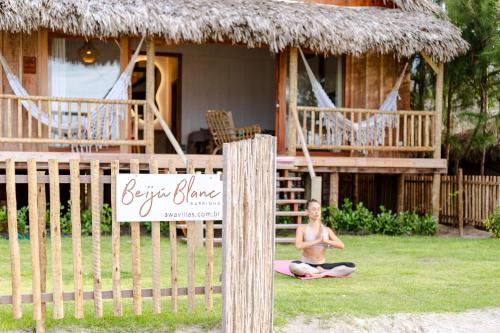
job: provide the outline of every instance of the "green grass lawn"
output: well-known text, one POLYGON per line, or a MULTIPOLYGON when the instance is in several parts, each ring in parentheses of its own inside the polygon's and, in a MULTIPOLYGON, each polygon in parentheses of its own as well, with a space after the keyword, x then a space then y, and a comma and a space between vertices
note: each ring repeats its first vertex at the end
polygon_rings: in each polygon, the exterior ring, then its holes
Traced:
MULTIPOLYGON (((457 311, 500 305, 498 293, 500 289, 500 239, 468 239, 423 237, 344 236, 345 250, 330 250, 328 261, 354 261, 359 268, 351 279, 328 279, 301 281, 277 274, 275 278, 275 320, 279 325, 289 318, 301 314, 319 316, 331 314, 372 315, 384 313, 457 311)), ((127 331, 139 329, 160 327, 165 331, 174 330, 177 325, 201 325, 207 327, 218 325, 221 317, 220 294, 215 297, 214 312, 206 312, 203 306, 204 298, 202 294, 196 298, 198 306, 194 314, 187 314, 185 296, 180 299, 181 309, 177 315, 169 312, 170 298, 163 298, 163 314, 156 316, 152 314, 151 299, 143 299, 143 316, 133 316, 131 301, 124 302, 124 318, 113 318, 111 301, 105 301, 104 319, 93 319, 93 301, 86 301, 85 320, 74 320, 72 302, 65 302, 65 319, 58 321, 52 320, 49 305, 47 326, 52 327, 59 325, 76 325, 104 330, 111 328, 127 331)), ((32 327, 34 323, 30 319, 30 306, 25 304, 23 319, 17 321, 11 320, 11 306, 0 305, 0 330, 32 327)), ((10 295, 10 265, 7 239, 0 241, 0 295, 10 295)), ((130 237, 122 237, 121 248, 122 288, 132 288, 130 237)), ((151 242, 148 236, 141 239, 142 281, 143 288, 151 288, 151 242)), ((63 268, 64 290, 70 292, 73 288, 71 238, 63 238, 63 268)), ((103 236, 102 261, 103 290, 111 289, 111 239, 103 236)), ((30 275, 29 241, 22 240, 21 244, 23 293, 29 293, 31 288, 30 275)), ((85 290, 92 290, 91 254, 91 238, 87 237, 82 240, 84 259, 85 290)), ((168 239, 162 239, 162 277, 164 286, 169 286, 170 276, 169 268, 168 239)), ((277 245, 276 250, 276 259, 292 259, 300 257, 298 251, 291 245, 277 245)), ((179 242, 179 254, 180 286, 186 286, 186 246, 179 242)), ((204 254, 200 250, 197 258, 198 270, 196 280, 198 285, 202 285, 204 280, 204 254)), ((216 248, 215 283, 221 271, 220 264, 221 248, 216 248)), ((49 261, 47 290, 51 290, 49 261)))

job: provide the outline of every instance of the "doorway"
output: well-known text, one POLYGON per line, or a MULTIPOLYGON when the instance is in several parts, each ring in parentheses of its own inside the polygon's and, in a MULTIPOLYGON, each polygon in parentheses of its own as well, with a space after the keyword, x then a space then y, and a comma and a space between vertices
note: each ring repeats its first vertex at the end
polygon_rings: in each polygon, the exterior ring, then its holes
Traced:
MULTIPOLYGON (((176 138, 180 143, 181 135, 181 68, 182 58, 180 54, 162 53, 156 53, 154 62, 155 68, 155 104, 161 114, 176 138)), ((141 54, 137 59, 132 76, 132 99, 146 100, 146 54, 141 54)), ((155 153, 165 154, 176 153, 162 128, 158 120, 154 121, 155 139, 155 145, 154 149, 155 153)), ((143 137, 142 120, 139 125, 139 136, 143 137)), ((139 118, 143 120, 143 110, 139 110, 139 118)))

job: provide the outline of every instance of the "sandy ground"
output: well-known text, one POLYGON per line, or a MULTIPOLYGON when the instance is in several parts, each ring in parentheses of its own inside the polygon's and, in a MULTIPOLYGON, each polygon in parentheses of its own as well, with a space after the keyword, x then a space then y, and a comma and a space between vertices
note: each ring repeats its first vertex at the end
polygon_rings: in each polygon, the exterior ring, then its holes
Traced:
MULTIPOLYGON (((474 310, 458 313, 395 314, 361 318, 348 316, 311 318, 300 316, 289 321, 287 325, 275 328, 274 332, 292 333, 321 332, 350 333, 354 332, 359 333, 416 333, 414 332, 424 333, 500 333, 500 308, 487 308, 489 309, 474 310)), ((199 328, 191 327, 182 327, 177 332, 196 333, 207 331, 199 328)), ((210 333, 217 333, 221 332, 220 328, 208 331, 210 333)))
MULTIPOLYGON (((470 225, 466 225, 464 228, 464 238, 488 238, 492 235, 487 231, 481 230, 474 227, 470 225)), ((439 224, 438 231, 438 236, 449 237, 459 237, 459 228, 441 224, 439 224)))

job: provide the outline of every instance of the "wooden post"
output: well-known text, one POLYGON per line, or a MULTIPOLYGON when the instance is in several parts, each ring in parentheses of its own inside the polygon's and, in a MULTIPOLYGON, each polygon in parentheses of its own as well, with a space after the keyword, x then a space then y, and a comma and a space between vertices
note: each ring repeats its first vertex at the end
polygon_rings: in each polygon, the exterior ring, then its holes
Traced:
MULTIPOLYGON (((45 243, 46 239, 46 194, 45 183, 40 183, 42 184, 38 184, 38 219, 39 241, 40 270, 41 293, 46 292, 46 270, 47 266, 46 249, 45 243)), ((42 317, 40 321, 36 321, 36 332, 41 333, 45 332, 46 305, 45 302, 42 302, 41 307, 41 313, 42 317)), ((42 171, 38 171, 38 176, 44 176, 46 172, 42 171)))
POLYGON ((360 174, 356 173, 353 178, 354 186, 353 196, 352 201, 354 206, 358 204, 360 200, 359 195, 359 175, 360 174))
MULTIPOLYGON (((131 233, 132 249, 132 264, 133 286, 133 307, 135 315, 141 315, 142 311, 141 279, 141 272, 140 249, 140 222, 130 222, 131 233)), ((130 162, 130 173, 135 174, 140 174, 139 161, 136 159, 131 159, 130 162)))
POLYGON ((398 174, 398 181, 397 200, 397 212, 403 212, 404 210, 404 203, 405 193, 404 189, 405 181, 405 176, 404 174, 400 174, 399 176, 398 174))
MULTIPOLYGON (((214 269, 214 221, 208 220, 210 221, 206 221, 205 252, 206 252, 205 269, 205 309, 210 312, 213 308, 213 282, 212 284, 214 269)), ((205 174, 213 174, 213 168, 210 160, 208 160, 205 170, 205 174)))
POLYGON ((153 123, 154 119, 153 114, 150 110, 147 110, 150 105, 155 105, 155 66, 154 62, 155 58, 155 46, 154 39, 147 39, 147 52, 146 75, 146 101, 149 104, 145 106, 144 119, 144 137, 147 143, 146 148, 146 154, 154 154, 154 128, 153 123))
POLYGON ((459 168, 456 176, 457 186, 457 194, 456 201, 457 213, 459 229, 459 233, 460 237, 463 237, 464 218, 463 209, 463 169, 459 168))
POLYGON ((287 52, 280 52, 276 59, 276 94, 275 99, 276 103, 275 124, 275 131, 277 139, 277 146, 278 154, 282 154, 286 152, 286 87, 287 65, 287 52))
POLYGON ((81 238, 80 195, 80 179, 79 160, 70 160, 70 184, 71 214, 72 236, 73 271, 74 289, 75 296, 74 305, 74 316, 79 319, 84 317, 83 292, 83 276, 81 244, 81 238))
POLYGON ((41 311, 41 294, 40 271, 39 248, 38 212, 37 187, 37 179, 36 162, 33 158, 28 161, 28 203, 30 227, 29 230, 30 237, 31 257, 32 279, 33 310, 33 320, 42 320, 41 311))
MULTIPOLYGON (((153 314, 161 314, 161 272, 160 239, 160 221, 152 221, 151 224, 152 253, 152 281, 153 303, 153 314)), ((155 158, 150 161, 150 174, 158 174, 158 162, 155 158)))
POLYGON ((122 316, 123 312, 122 307, 121 286, 120 255, 120 236, 121 228, 120 223, 116 221, 116 176, 119 172, 119 168, 120 164, 118 160, 111 162, 111 194, 112 216, 112 268, 113 300, 114 316, 122 316))
POLYGON ((293 115, 297 113, 297 94, 298 86, 297 88, 298 72, 298 51, 296 47, 292 47, 289 52, 289 94, 288 117, 288 131, 287 150, 287 154, 294 156, 296 153, 297 136, 296 131, 296 122, 293 115))
POLYGON ((435 129, 435 142, 434 159, 440 159, 441 157, 442 120, 443 104, 443 95, 444 73, 444 66, 443 62, 438 64, 438 69, 436 81, 436 103, 435 101, 436 106, 435 129))
MULTIPOLYGON (((170 221, 169 224, 170 253, 171 259, 171 265, 170 269, 171 273, 171 288, 172 292, 171 299, 171 308, 173 312, 177 312, 178 308, 178 283, 177 260, 177 248, 176 221, 170 221)), ((171 159, 169 162, 169 174, 175 174, 176 170, 174 164, 171 159)))
POLYGON ((338 171, 330 174, 330 186, 329 205, 333 206, 338 208, 339 204, 339 175, 338 171))
POLYGON ((439 226, 440 205, 440 193, 441 179, 441 175, 438 173, 434 173, 432 181, 432 214, 439 226))
POLYGON ((12 311, 14 319, 19 319, 22 317, 21 296, 20 250, 18 239, 17 216, 17 202, 15 182, 15 162, 9 158, 6 162, 6 174, 7 182, 6 186, 7 198, 7 204, 9 243, 11 266, 12 300, 12 311))
POLYGON ((48 161, 49 167, 50 191, 50 221, 51 243, 52 267, 53 302, 53 315, 54 319, 61 319, 64 317, 63 298, 62 272, 61 251, 61 241, 60 218, 60 200, 58 161, 52 159, 48 161))
POLYGON ((95 316, 98 318, 102 318, 103 314, 102 295, 101 263, 101 237, 100 218, 101 212, 100 193, 100 168, 98 160, 91 160, 91 200, 92 222, 92 261, 94 306, 95 316))
MULTIPOLYGON (((188 259, 188 271, 187 269, 188 277, 188 288, 187 292, 188 296, 188 311, 194 312, 195 308, 195 271, 196 273, 195 264, 196 234, 195 230, 196 226, 199 222, 193 221, 187 221, 187 237, 188 259)), ((189 174, 194 173, 194 169, 193 164, 190 159, 188 162, 188 167, 186 171, 189 174)))
POLYGON ((223 248, 222 263, 223 267, 222 292, 222 332, 272 332, 273 314, 273 270, 276 178, 276 155, 275 138, 267 136, 257 136, 256 139, 224 144, 224 179, 223 248))

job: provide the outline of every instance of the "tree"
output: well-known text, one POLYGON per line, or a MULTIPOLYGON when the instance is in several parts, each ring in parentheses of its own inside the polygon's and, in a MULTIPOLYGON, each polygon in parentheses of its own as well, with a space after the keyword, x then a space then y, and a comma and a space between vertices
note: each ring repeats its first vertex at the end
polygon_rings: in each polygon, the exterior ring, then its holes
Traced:
POLYGON ((481 174, 484 174, 485 155, 487 147, 497 142, 496 135, 498 122, 497 115, 490 114, 490 105, 497 104, 500 99, 500 54, 500 8, 498 0, 447 0, 446 3, 449 16, 453 23, 462 29, 464 39, 469 42, 470 48, 466 54, 456 58, 445 67, 447 76, 446 85, 447 130, 445 142, 452 143, 451 129, 451 117, 455 108, 462 110, 462 119, 467 119, 473 123, 473 128, 466 143, 462 148, 456 164, 473 149, 478 149, 482 150, 481 169, 481 174), (474 107, 478 108, 479 112, 474 112, 474 107))

